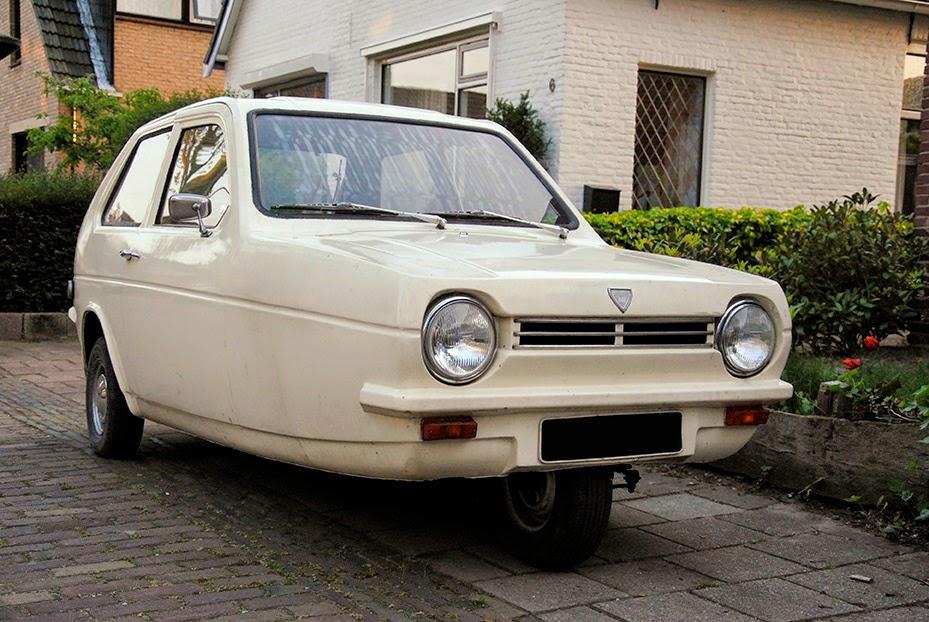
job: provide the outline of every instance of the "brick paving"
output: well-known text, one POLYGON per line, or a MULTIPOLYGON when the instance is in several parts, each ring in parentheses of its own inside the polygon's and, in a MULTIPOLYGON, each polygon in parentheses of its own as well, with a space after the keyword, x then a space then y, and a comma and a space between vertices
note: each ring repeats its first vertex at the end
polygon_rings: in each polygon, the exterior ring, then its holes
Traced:
POLYGON ((611 527, 596 556, 573 573, 541 573, 506 554, 494 541, 489 483, 464 481, 416 484, 372 481, 326 474, 254 458, 148 422, 139 458, 129 461, 105 461, 90 454, 84 434, 83 381, 79 353, 75 342, 0 343, 0 620, 405 620, 410 619, 635 622, 832 619, 852 622, 929 621, 929 553, 894 544, 792 503, 686 478, 686 472, 647 471, 636 495, 616 490, 611 527), (871 577, 870 584, 850 579, 851 574, 871 577))

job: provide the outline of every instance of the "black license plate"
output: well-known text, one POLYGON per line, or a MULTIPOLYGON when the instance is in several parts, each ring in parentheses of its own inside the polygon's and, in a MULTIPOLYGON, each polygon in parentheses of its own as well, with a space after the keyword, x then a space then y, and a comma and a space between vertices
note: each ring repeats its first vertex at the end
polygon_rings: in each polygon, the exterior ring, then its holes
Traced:
POLYGON ((678 411, 643 414, 612 415, 551 419, 543 420, 541 430, 541 457, 544 462, 587 460, 674 453, 682 450, 682 415, 678 411))

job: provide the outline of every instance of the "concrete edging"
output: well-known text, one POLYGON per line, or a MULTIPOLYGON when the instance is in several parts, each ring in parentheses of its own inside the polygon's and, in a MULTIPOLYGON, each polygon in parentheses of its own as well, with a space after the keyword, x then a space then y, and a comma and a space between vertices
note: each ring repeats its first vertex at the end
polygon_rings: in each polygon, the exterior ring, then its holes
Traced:
POLYGON ((778 486, 799 490, 808 487, 815 494, 843 501, 855 495, 865 504, 874 504, 882 497, 892 503, 900 503, 890 490, 892 481, 905 482, 907 488, 924 495, 929 494, 929 445, 917 442, 928 434, 916 425, 887 423, 874 421, 853 421, 834 417, 806 416, 774 411, 770 416, 768 424, 761 427, 749 443, 735 455, 712 464, 714 468, 762 479, 778 486), (913 462, 919 463, 914 471, 906 467, 913 462))
POLYGON ((37 341, 70 337, 76 337, 76 328, 65 313, 0 313, 0 340, 16 340, 37 341))

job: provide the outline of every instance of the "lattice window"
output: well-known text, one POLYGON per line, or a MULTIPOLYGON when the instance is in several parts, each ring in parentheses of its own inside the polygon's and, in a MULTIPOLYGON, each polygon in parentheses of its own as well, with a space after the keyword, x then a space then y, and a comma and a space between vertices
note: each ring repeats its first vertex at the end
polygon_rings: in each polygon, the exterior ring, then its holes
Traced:
POLYGON ((640 70, 638 78, 634 175, 634 208, 649 209, 655 207, 694 206, 699 204, 702 160, 705 94, 705 78, 701 77, 640 70))

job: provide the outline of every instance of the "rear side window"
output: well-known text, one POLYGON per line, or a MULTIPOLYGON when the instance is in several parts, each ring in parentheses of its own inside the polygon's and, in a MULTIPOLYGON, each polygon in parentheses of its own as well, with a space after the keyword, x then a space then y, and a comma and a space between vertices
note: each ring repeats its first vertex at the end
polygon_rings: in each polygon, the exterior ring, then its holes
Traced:
POLYGON ((129 226, 136 227, 141 224, 156 188, 158 175, 168 148, 170 134, 167 130, 157 134, 149 135, 138 142, 130 159, 123 170, 118 188, 112 196, 103 214, 102 224, 109 226, 129 226))
POLYGON ((218 223, 230 205, 229 179, 226 148, 223 131, 218 125, 212 124, 185 129, 181 134, 173 164, 169 175, 167 189, 159 213, 157 224, 184 224, 195 227, 195 223, 173 223, 168 210, 168 201, 173 194, 184 193, 201 195, 210 198, 211 212, 204 220, 204 226, 213 227, 218 223))

